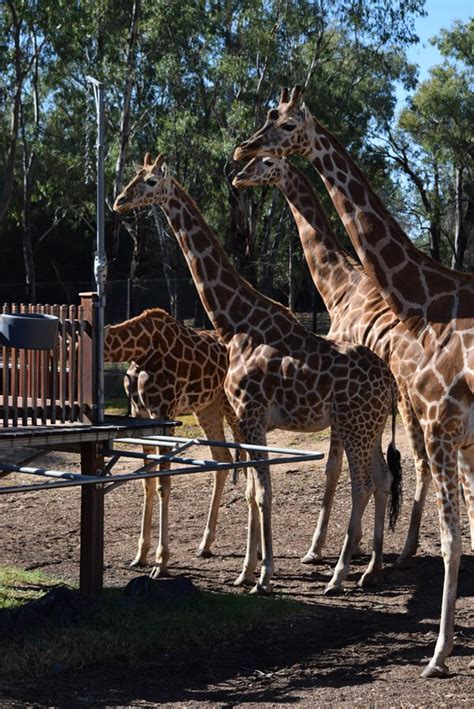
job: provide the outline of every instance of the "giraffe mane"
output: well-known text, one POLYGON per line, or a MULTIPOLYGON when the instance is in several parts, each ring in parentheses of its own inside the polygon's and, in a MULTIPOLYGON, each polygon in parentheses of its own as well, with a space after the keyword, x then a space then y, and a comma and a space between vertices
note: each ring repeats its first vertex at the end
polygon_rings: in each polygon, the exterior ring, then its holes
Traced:
POLYGON ((110 326, 111 327, 123 326, 132 324, 140 323, 147 319, 151 317, 159 316, 164 320, 174 320, 171 315, 161 308, 156 307, 152 308, 146 309, 139 314, 125 321, 120 322, 110 326))

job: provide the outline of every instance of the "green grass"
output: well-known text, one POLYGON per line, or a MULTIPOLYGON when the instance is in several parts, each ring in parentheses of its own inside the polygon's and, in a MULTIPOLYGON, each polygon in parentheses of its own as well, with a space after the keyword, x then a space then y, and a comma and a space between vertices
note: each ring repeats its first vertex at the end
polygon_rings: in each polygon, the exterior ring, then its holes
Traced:
POLYGON ((62 582, 56 580, 52 580, 39 571, 23 571, 19 569, 10 567, 0 567, 0 609, 13 609, 44 594, 50 588, 62 582))
MULTIPOLYGON (((66 670, 75 670, 91 667, 115 667, 119 664, 127 666, 143 659, 188 649, 199 651, 217 643, 227 641, 262 625, 267 625, 300 612, 303 605, 275 596, 264 598, 233 593, 221 594, 204 592, 187 600, 177 609, 159 611, 135 599, 127 599, 119 589, 107 589, 99 598, 96 606, 88 611, 82 620, 60 627, 45 625, 28 627, 27 632, 3 633, 0 637, 0 680, 38 676, 66 670)), ((10 568, 0 568, 0 608, 11 609, 19 607, 32 598, 38 598, 59 582, 48 578, 37 572, 26 572, 10 568)))

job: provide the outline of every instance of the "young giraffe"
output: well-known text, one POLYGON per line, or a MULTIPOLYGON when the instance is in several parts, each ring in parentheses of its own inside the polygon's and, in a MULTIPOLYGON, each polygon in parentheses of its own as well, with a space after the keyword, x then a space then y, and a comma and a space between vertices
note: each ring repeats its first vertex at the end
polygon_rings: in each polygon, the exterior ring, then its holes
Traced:
MULTIPOLYGON (((147 154, 142 169, 117 198, 114 209, 122 213, 134 207, 159 204, 164 211, 187 261, 203 304, 216 330, 227 344, 230 364, 225 383, 225 390, 238 418, 240 430, 245 442, 265 446, 267 431, 277 428, 299 431, 316 431, 331 425, 343 441, 350 465, 353 503, 349 527, 337 566, 326 592, 339 591, 348 572, 352 552, 361 535, 361 517, 372 491, 375 499, 374 544, 369 566, 361 580, 361 585, 377 582, 381 572, 384 516, 391 475, 381 453, 381 436, 395 396, 391 375, 381 360, 365 347, 333 343, 307 332, 287 309, 259 293, 237 273, 193 201, 176 180, 171 177, 161 155, 153 162, 147 154)), ((260 579, 254 592, 270 592, 273 569, 271 522, 271 488, 267 456, 262 452, 262 461, 247 478, 247 496, 249 511, 247 549, 243 570, 235 585, 253 584, 257 558, 257 536, 260 529, 262 564, 260 579)))
MULTIPOLYGON (((179 415, 193 412, 208 440, 224 440, 224 416, 231 428, 235 441, 240 440, 236 416, 224 392, 224 382, 228 366, 227 348, 216 332, 200 331, 182 325, 162 309, 154 308, 124 322, 105 328, 104 355, 106 361, 115 362, 133 361, 127 373, 127 377, 133 415, 173 421, 179 415)), ((143 479, 144 491, 144 506, 137 554, 131 566, 144 566, 151 543, 151 529, 155 484, 160 502, 159 542, 157 547, 155 564, 151 573, 152 578, 167 575, 169 555, 168 512, 171 483, 170 476, 143 479)), ((211 546, 214 541, 219 507, 228 471, 214 472, 214 484, 206 527, 196 555, 203 557, 211 557, 211 546)), ((216 461, 233 462, 228 448, 211 447, 212 456, 216 461)), ((169 461, 161 461, 160 470, 169 469, 169 461)), ((144 446, 144 452, 153 453, 154 447, 144 446)))
POLYGON ((314 119, 304 104, 300 103, 302 87, 295 87, 289 99, 285 89, 277 108, 269 111, 265 126, 236 149, 235 159, 283 156, 298 153, 311 161, 324 183, 366 271, 394 313, 423 347, 423 358, 409 379, 409 393, 414 410, 423 430, 427 454, 435 487, 440 525, 441 544, 445 570, 439 635, 433 656, 423 673, 423 677, 439 677, 448 674, 446 660, 453 648, 455 603, 462 545, 460 529, 458 480, 460 476, 465 478, 471 522, 474 515, 474 278, 443 267, 418 250, 387 211, 361 171, 346 151, 330 132, 314 119))
MULTIPOLYGON (((407 391, 406 378, 416 367, 422 356, 422 350, 418 342, 392 312, 361 266, 340 246, 318 197, 306 176, 285 158, 257 158, 250 161, 234 178, 233 185, 239 188, 263 185, 273 185, 279 188, 289 205, 296 223, 306 259, 315 285, 322 297, 330 317, 331 325, 328 335, 329 339, 354 342, 367 346, 387 363, 395 377, 399 392, 399 405, 414 454, 417 480, 410 525, 405 546, 396 564, 404 567, 416 552, 423 508, 431 477, 426 455, 422 429, 414 413, 407 391)), ((339 442, 331 440, 330 454, 331 462, 327 467, 328 475, 322 507, 313 543, 302 563, 312 563, 321 558, 334 494, 340 476, 343 452, 339 442)))

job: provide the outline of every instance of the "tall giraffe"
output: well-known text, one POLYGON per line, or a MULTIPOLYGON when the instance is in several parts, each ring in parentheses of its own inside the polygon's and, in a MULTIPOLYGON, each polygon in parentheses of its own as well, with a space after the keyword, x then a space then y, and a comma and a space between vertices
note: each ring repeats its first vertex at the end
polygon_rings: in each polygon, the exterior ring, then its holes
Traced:
MULTIPOLYGON (((224 417, 231 428, 235 441, 241 440, 236 417, 224 391, 224 382, 228 367, 227 347, 217 333, 210 331, 200 331, 184 326, 160 308, 146 310, 134 318, 105 328, 104 355, 106 362, 132 362, 126 377, 131 395, 133 415, 173 421, 179 415, 193 412, 208 440, 224 440, 224 417)), ((169 547, 168 526, 171 480, 169 476, 143 479, 144 493, 144 505, 137 554, 131 566, 144 566, 151 543, 151 529, 155 484, 160 502, 159 542, 157 547, 155 564, 151 573, 152 578, 168 574, 169 547)), ((228 471, 220 471, 214 473, 214 483, 207 523, 196 555, 209 558, 215 535, 219 506, 228 471)), ((212 456, 216 461, 233 462, 228 448, 211 447, 212 456)), ((169 469, 169 461, 161 461, 160 470, 169 469)), ((144 451, 154 453, 154 447, 144 446, 144 451)))
MULTIPOLYGON (((376 582, 381 574, 384 512, 392 477, 381 453, 381 435, 395 395, 391 375, 381 360, 365 347, 333 343, 307 332, 287 309, 259 293, 237 273, 192 199, 169 173, 161 155, 153 162, 147 153, 142 168, 117 198, 113 209, 122 213, 134 207, 159 204, 165 213, 186 259, 203 304, 216 330, 226 343, 229 354, 229 368, 225 382, 225 390, 238 418, 240 430, 245 442, 265 446, 267 431, 277 428, 300 431, 316 431, 330 425, 343 442, 349 462, 353 500, 350 522, 339 560, 326 592, 338 592, 348 572, 352 552, 361 535, 361 517, 372 491, 375 499, 374 544, 370 563, 361 580, 362 585, 376 582)), ((262 562, 260 578, 253 592, 270 592, 273 569, 271 522, 271 486, 267 456, 262 452, 262 461, 247 478, 246 494, 249 510, 247 549, 242 572, 235 585, 253 584, 258 552, 257 536, 260 529, 262 562)))
MULTIPOLYGON (((239 188, 263 185, 275 185, 287 200, 296 223, 306 259, 313 281, 324 302, 330 317, 331 325, 328 335, 329 339, 354 342, 367 346, 387 363, 395 377, 399 392, 399 404, 414 456, 417 481, 409 529, 405 546, 397 561, 398 566, 404 567, 416 552, 423 508, 431 477, 425 449, 422 429, 414 413, 408 394, 407 379, 415 369, 422 356, 422 350, 418 342, 393 313, 359 263, 340 246, 319 199, 306 176, 286 158, 266 158, 252 159, 234 178, 233 185, 239 188)), ((313 544, 302 562, 311 563, 321 557, 333 498, 341 470, 341 457, 328 466, 329 474, 323 504, 313 544)))
POLYGON ((453 650, 455 604, 462 546, 460 529, 458 479, 462 475, 469 493, 469 515, 474 516, 474 278, 442 267, 417 249, 386 209, 355 162, 334 136, 317 121, 301 101, 302 87, 295 87, 289 98, 287 90, 283 91, 278 107, 269 111, 265 125, 236 149, 235 158, 240 160, 266 156, 271 157, 301 154, 311 161, 326 187, 366 271, 394 313, 419 342, 423 350, 423 358, 409 383, 409 393, 413 408, 423 430, 426 450, 435 487, 440 525, 441 544, 445 570, 439 635, 433 656, 423 672, 424 678, 448 675, 446 660, 453 650))

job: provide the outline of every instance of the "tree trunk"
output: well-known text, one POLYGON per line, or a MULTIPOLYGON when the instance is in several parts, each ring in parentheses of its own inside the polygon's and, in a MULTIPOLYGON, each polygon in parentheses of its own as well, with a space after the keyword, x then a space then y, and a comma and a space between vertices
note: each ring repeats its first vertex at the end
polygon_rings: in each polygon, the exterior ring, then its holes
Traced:
POLYGON ((428 212, 430 217, 430 224, 429 228, 430 240, 430 254, 433 259, 439 262, 441 261, 440 247, 441 233, 440 224, 441 226, 440 206, 439 183, 439 172, 438 165, 436 161, 433 167, 434 173, 434 198, 430 201, 426 198, 425 204, 428 208, 428 212))
POLYGON ((172 267, 166 240, 166 234, 160 219, 160 212, 158 206, 153 206, 152 210, 159 242, 161 255, 160 260, 162 264, 164 276, 167 287, 170 305, 169 312, 175 319, 178 319, 178 309, 177 294, 176 279, 174 271, 172 267))
POLYGON ((20 125, 21 95, 24 78, 24 73, 21 68, 21 30, 22 20, 17 15, 15 6, 13 2, 8 3, 12 18, 13 30, 13 38, 15 50, 15 87, 11 112, 10 132, 8 142, 7 155, 4 175, 3 180, 3 190, 0 199, 0 223, 3 221, 8 210, 13 192, 17 148, 20 125))
POLYGON ((466 232, 464 228, 464 218, 463 213, 464 209, 463 180, 463 168, 457 166, 455 180, 455 224, 454 247, 454 252, 452 260, 452 268, 458 270, 462 270, 464 261, 464 256, 466 248, 466 232))
POLYGON ((226 237, 226 247, 229 252, 232 253, 236 261, 235 266, 244 277, 252 281, 255 275, 254 270, 250 258, 252 240, 254 235, 251 226, 255 219, 255 215, 252 215, 252 211, 248 194, 244 191, 235 189, 230 183, 230 178, 228 178, 228 190, 230 210, 230 223, 226 237))
POLYGON ((294 311, 294 279, 293 256, 293 235, 290 230, 289 238, 288 257, 288 308, 292 311, 294 311))
POLYGON ((36 281, 32 237, 31 212, 31 178, 35 157, 33 152, 28 158, 28 152, 25 144, 24 149, 23 172, 23 200, 22 217, 23 235, 22 239, 23 243, 23 250, 28 303, 36 303, 36 281))

